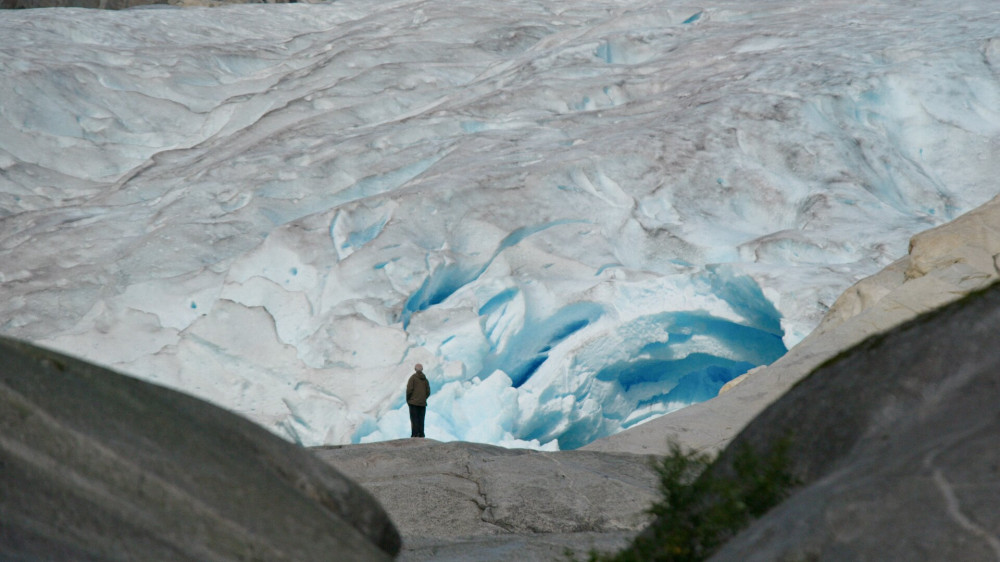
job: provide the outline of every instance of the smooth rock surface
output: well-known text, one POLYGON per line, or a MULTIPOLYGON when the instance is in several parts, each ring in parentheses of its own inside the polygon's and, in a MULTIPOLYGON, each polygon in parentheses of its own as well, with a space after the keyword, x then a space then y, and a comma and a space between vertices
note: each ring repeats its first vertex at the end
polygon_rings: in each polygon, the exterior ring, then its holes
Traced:
POLYGON ((202 401, 30 345, 0 338, 0 559, 6 561, 65 560, 223 561, 228 560, 306 561, 330 559, 368 561, 391 559, 400 549, 400 536, 373 496, 303 449, 291 444, 244 419, 202 401))
POLYGON ((404 538, 403 560, 506 560, 515 550, 520 560, 551 560, 560 556, 567 547, 583 555, 590 549, 617 550, 650 520, 645 511, 656 497, 656 475, 650 464, 653 458, 641 455, 599 453, 579 451, 542 452, 462 442, 443 443, 426 439, 408 439, 371 444, 316 448, 315 454, 366 487, 388 511, 404 538))
POLYGON ((536 561, 540 562, 567 561, 566 552, 571 552, 580 560, 585 560, 592 550, 605 553, 616 552, 627 547, 635 532, 584 532, 580 533, 526 534, 480 536, 454 540, 428 539, 408 539, 405 547, 398 560, 402 562, 508 562, 512 560, 523 562, 536 561))
POLYGON ((911 239, 909 254, 878 273, 857 283, 838 298, 817 329, 774 364, 754 371, 741 382, 712 400, 693 405, 585 446, 584 450, 666 454, 668 438, 690 448, 706 451, 720 451, 749 421, 820 364, 871 335, 883 332, 925 312, 933 310, 992 283, 1000 277, 1000 196, 943 226, 922 232, 911 239))
POLYGON ((1000 283, 868 340, 815 371, 754 420, 723 454, 719 461, 723 467, 738 444, 747 443, 757 451, 765 451, 784 435, 792 436, 791 467, 805 487, 724 546, 712 560, 768 561, 917 560, 980 561, 1000 559, 1000 401, 1000 350, 995 342, 1000 329, 1000 283))

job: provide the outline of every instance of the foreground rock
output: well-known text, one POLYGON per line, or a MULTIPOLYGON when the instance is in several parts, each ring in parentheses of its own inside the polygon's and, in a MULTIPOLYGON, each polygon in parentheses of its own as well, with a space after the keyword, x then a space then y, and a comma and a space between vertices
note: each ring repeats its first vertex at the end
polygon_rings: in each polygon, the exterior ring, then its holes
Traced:
POLYGON ((585 446, 584 450, 666 454, 668 440, 673 440, 689 448, 711 452, 720 450, 761 411, 819 365, 871 335, 883 332, 923 313, 937 308, 987 286, 1000 276, 1000 196, 949 223, 914 236, 911 240, 909 255, 894 263, 881 272, 858 283, 843 294, 832 307, 818 328, 774 364, 753 372, 742 382, 714 399, 691 406, 585 446))
POLYGON ((400 548, 399 534, 371 495, 302 448, 290 444, 247 421, 197 399, 108 371, 84 362, 21 343, 0 338, 0 560, 329 560, 389 560, 400 548))
POLYGON ((403 560, 510 560, 513 552, 519 560, 552 560, 560 557, 566 548, 584 554, 590 549, 615 550, 625 546, 632 536, 650 521, 645 511, 655 499, 657 478, 647 455, 611 454, 578 451, 544 452, 510 449, 471 443, 410 439, 378 443, 313 449, 314 453, 366 487, 388 511, 404 536, 403 560))
POLYGON ((1000 348, 996 344, 1000 328, 1000 284, 868 340, 815 371, 754 420, 721 456, 723 467, 736 447, 745 442, 758 451, 767 450, 786 434, 792 437, 792 469, 805 486, 722 548, 713 559, 751 561, 798 560, 925 560, 976 561, 1000 559, 1000 415, 1000 348))

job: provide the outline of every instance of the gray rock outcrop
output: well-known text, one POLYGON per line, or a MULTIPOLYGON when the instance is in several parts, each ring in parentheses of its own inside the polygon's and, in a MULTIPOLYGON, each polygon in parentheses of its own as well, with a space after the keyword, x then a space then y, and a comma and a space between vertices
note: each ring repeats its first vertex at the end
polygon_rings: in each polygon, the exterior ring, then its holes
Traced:
POLYGON ((378 443, 312 449, 315 454, 369 489, 394 519, 405 541, 401 560, 508 560, 515 550, 520 561, 558 559, 566 548, 585 555, 588 549, 615 550, 626 545, 629 539, 650 521, 645 511, 656 497, 657 477, 647 456, 576 451, 545 452, 511 449, 472 443, 409 439, 378 443))
POLYGON ((246 420, 195 398, 118 374, 75 359, 22 343, 0 338, 0 560, 221 560, 389 560, 400 550, 400 538, 390 519, 369 493, 317 458, 246 420))
POLYGON ((1000 348, 996 344, 1000 328, 1000 283, 861 343, 814 371, 753 421, 722 454, 718 466, 727 466, 736 447, 744 443, 761 452, 769 449, 784 435, 792 436, 791 469, 803 483, 802 489, 725 545, 712 560, 768 561, 913 560, 979 561, 1000 559, 1000 373, 1000 348))

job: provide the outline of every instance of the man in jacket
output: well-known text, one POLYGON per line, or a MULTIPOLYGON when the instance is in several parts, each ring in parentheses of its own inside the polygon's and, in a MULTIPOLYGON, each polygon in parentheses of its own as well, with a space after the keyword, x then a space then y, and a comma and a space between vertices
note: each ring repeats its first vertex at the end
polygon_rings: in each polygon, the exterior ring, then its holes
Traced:
POLYGON ((431 393, 429 382, 422 370, 423 368, 421 364, 415 364, 415 371, 408 380, 406 388, 406 399, 409 407, 411 426, 411 437, 425 437, 424 432, 424 419, 426 411, 427 399, 431 393))

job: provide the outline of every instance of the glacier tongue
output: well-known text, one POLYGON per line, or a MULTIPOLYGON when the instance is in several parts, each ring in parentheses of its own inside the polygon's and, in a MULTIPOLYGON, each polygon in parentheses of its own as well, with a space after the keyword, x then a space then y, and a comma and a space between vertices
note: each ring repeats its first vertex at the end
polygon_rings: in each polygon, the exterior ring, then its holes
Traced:
POLYGON ((429 437, 547 448, 572 448, 711 395, 726 381, 756 365, 770 363, 809 332, 843 289, 904 253, 909 235, 949 220, 994 196, 1000 168, 1000 15, 990 1, 724 1, 707 6, 647 0, 495 3, 467 0, 340 0, 335 3, 107 12, 60 9, 7 12, 0 26, 0 330, 207 398, 306 445, 400 438, 409 432, 402 389, 413 362, 426 365, 434 390, 427 419, 429 437))

